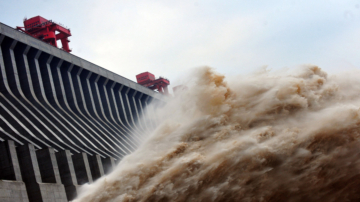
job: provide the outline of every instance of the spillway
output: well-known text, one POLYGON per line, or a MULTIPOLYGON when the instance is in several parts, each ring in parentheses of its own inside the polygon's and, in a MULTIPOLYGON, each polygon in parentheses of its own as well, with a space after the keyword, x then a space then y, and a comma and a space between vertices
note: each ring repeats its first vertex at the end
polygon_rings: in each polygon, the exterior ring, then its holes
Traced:
POLYGON ((0 201, 68 201, 73 199, 76 195, 80 185, 96 180, 111 170, 119 160, 134 150, 141 140, 143 134, 152 128, 153 124, 140 120, 148 103, 156 101, 162 102, 164 96, 134 82, 76 56, 68 53, 5 25, 0 23, 0 163, 0 201))

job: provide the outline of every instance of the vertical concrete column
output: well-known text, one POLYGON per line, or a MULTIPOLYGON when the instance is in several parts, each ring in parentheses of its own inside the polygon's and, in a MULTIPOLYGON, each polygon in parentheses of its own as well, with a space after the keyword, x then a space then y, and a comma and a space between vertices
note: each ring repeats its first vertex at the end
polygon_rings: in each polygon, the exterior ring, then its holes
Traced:
POLYGON ((115 161, 116 160, 112 157, 105 157, 107 158, 102 158, 102 160, 104 172, 106 174, 110 173, 115 167, 116 166, 115 161))
POLYGON ((40 150, 36 151, 37 157, 39 164, 40 171, 42 179, 42 182, 47 183, 52 183, 61 184, 61 180, 59 171, 56 159, 55 152, 53 148, 45 148, 40 150))
POLYGON ((73 200, 76 196, 78 192, 78 185, 76 177, 75 170, 70 151, 68 150, 62 150, 64 151, 57 152, 56 155, 57 160, 59 168, 61 179, 62 182, 65 188, 66 194, 69 201, 73 200))
POLYGON ((90 157, 89 156, 89 160, 92 176, 94 180, 95 180, 103 176, 104 176, 104 171, 100 155, 97 155, 97 154, 90 157))
MULTIPOLYGON (((30 202, 54 202, 52 201, 61 202, 67 202, 64 186, 60 182, 60 178, 55 176, 57 172, 51 172, 51 168, 45 169, 41 168, 46 171, 44 179, 51 181, 58 181, 59 183, 43 183, 41 177, 39 166, 36 153, 34 146, 30 144, 26 144, 17 148, 18 155, 21 171, 26 187, 29 199, 30 202)), ((54 161, 54 157, 50 149, 42 149, 43 153, 39 152, 41 157, 38 159, 41 161, 54 161)), ((40 165, 45 166, 52 166, 53 171, 55 166, 57 170, 57 164, 54 166, 53 162, 42 164, 40 165)))
POLYGON ((0 168, 0 179, 22 181, 22 178, 18 159, 14 142, 12 140, 8 140, 0 143, 0 163, 1 161, 0 168))
POLYGON ((0 201, 9 202, 28 202, 28 196, 26 191, 25 184, 22 180, 21 172, 14 142, 10 140, 0 143, 0 197, 0 201))
POLYGON ((42 201, 42 198, 40 188, 38 185, 38 182, 42 182, 37 160, 34 146, 30 144, 25 144, 27 145, 20 146, 17 148, 17 152, 22 175, 23 177, 23 181, 25 182, 28 195, 30 201, 42 201))
POLYGON ((77 153, 79 154, 74 154, 72 157, 74 167, 77 181, 79 185, 82 185, 86 183, 92 183, 93 181, 93 179, 91 175, 90 167, 87 155, 86 153, 77 153))

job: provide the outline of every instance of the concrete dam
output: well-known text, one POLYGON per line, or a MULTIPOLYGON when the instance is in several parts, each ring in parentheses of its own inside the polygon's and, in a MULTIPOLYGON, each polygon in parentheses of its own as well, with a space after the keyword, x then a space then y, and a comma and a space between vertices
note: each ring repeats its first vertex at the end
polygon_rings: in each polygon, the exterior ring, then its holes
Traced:
POLYGON ((154 127, 154 123, 145 122, 141 118, 148 104, 155 101, 162 102, 162 95, 136 83, 80 58, 0 23, 0 151, 0 201, 4 202, 27 201, 47 201, 52 202, 69 201, 75 198, 80 185, 93 182, 111 170, 119 160, 134 150, 141 139, 142 134, 154 127))

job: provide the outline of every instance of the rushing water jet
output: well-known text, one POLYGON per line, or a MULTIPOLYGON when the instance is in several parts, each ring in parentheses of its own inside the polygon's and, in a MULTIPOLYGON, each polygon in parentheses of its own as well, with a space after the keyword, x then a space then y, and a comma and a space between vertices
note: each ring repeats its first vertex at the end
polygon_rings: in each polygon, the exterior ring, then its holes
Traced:
POLYGON ((199 68, 192 86, 180 96, 168 102, 157 114, 160 123, 143 144, 132 154, 124 158, 113 172, 92 184, 84 186, 76 202, 133 201, 285 201, 359 201, 360 197, 360 113, 359 109, 360 99, 360 82, 356 74, 329 77, 326 73, 316 66, 305 66, 299 72, 292 74, 272 74, 267 71, 226 83, 225 78, 207 67, 199 68))

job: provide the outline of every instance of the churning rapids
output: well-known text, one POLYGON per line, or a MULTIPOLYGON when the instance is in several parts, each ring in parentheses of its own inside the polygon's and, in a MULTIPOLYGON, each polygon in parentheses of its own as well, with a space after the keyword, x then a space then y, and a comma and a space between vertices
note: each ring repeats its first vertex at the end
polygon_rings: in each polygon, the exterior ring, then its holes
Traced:
POLYGON ((159 125, 146 139, 136 151, 124 158, 113 172, 92 184, 84 186, 75 202, 138 201, 201 201, 205 202, 218 201, 360 201, 360 79, 359 74, 340 74, 331 76, 316 66, 304 66, 298 71, 291 73, 273 73, 265 70, 243 78, 225 80, 223 76, 206 67, 197 69, 192 85, 180 96, 170 101, 155 113, 159 125))

